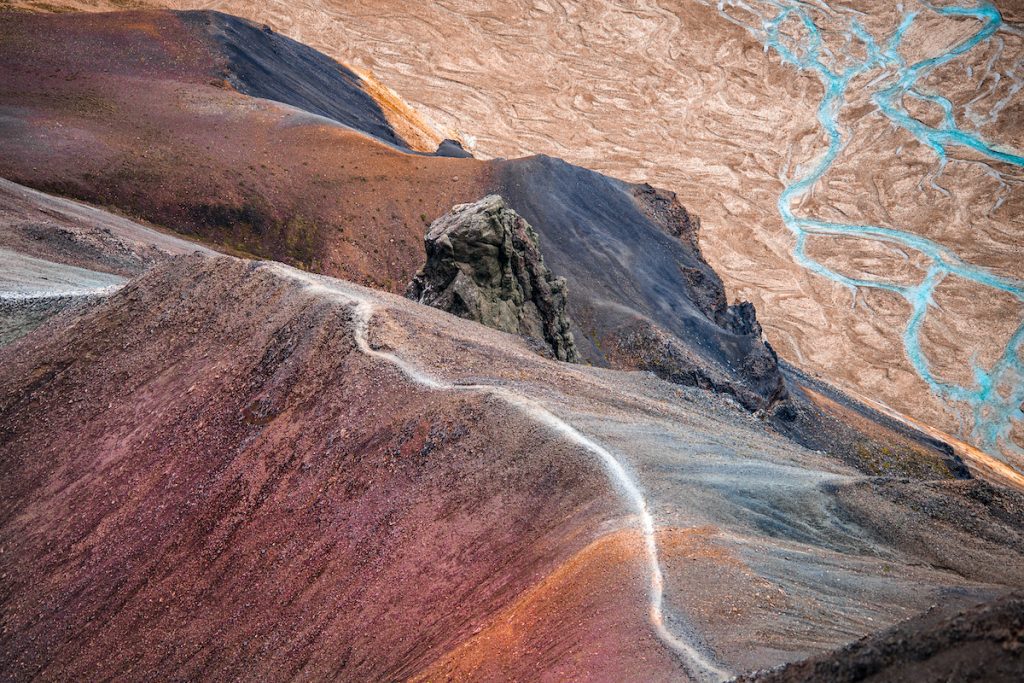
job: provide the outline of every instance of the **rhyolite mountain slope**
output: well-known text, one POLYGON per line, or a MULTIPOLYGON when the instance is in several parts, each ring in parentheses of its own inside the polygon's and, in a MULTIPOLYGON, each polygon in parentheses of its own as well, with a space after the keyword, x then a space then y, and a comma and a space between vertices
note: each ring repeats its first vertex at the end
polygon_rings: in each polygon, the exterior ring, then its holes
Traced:
POLYGON ((545 156, 490 161, 404 149, 373 89, 340 65, 240 19, 211 12, 132 12, 88 15, 7 14, 0 28, 0 134, 0 176, 37 188, 109 206, 236 254, 265 257, 394 292, 402 292, 424 261, 422 237, 429 223, 455 206, 495 192, 535 228, 546 263, 556 276, 566 278, 571 332, 583 360, 596 365, 649 370, 673 382, 713 389, 766 416, 801 443, 832 452, 867 470, 909 474, 933 468, 957 475, 961 466, 948 450, 886 421, 887 427, 850 430, 826 416, 830 409, 800 390, 801 379, 787 383, 750 305, 728 305, 721 279, 702 257, 697 234, 699 224, 670 192, 628 183, 545 156), (315 66, 308 75, 282 60, 296 56, 315 66), (896 458, 882 451, 889 437, 902 443, 896 458), (245 95, 231 84, 289 102, 245 95))
POLYGON ((712 680, 821 653, 939 603, 966 607, 1024 584, 1024 494, 976 481, 869 478, 825 454, 803 449, 718 395, 649 376, 547 360, 517 338, 386 293, 272 264, 198 254, 161 263, 93 307, 68 312, 0 351, 0 534, 5 626, 0 662, 7 678, 369 679, 712 680))
POLYGON ((807 446, 828 451, 869 472, 919 476, 927 471, 962 477, 962 463, 944 446, 856 404, 857 419, 835 418, 836 406, 804 391, 805 379, 792 374, 788 384, 749 304, 728 305, 721 280, 703 258, 698 242, 699 223, 670 192, 623 182, 546 156, 484 162, 442 152, 432 156, 401 148, 375 90, 340 65, 274 33, 227 15, 207 12, 132 12, 95 15, 8 15, 0 28, 1 120, 0 174, 30 185, 111 206, 237 254, 263 256, 392 291, 402 291, 424 261, 422 239, 428 223, 454 206, 495 192, 536 229, 547 265, 568 284, 567 309, 576 346, 585 362, 621 368, 650 370, 673 382, 712 389, 767 417, 781 430, 807 446), (241 94, 231 83, 292 103, 241 94), (308 73, 283 60, 297 56, 313 66, 308 73))
MULTIPOLYGON (((0 175, 147 219, 160 228, 6 183, 0 189, 0 239, 23 284, 41 260, 50 273, 91 277, 89 299, 39 317, 19 338, 0 346, 0 605, 5 616, 0 667, 10 678, 473 679, 713 680, 821 654, 941 603, 960 609, 1022 587, 1024 501, 1013 477, 974 452, 963 463, 948 446, 776 362, 749 304, 728 305, 721 281, 702 257, 696 219, 668 192, 616 180, 548 157, 487 161, 464 157, 448 142, 435 155, 408 141, 369 82, 280 36, 223 14, 150 12, 92 16, 4 15, 0 36, 0 175), (423 237, 431 218, 495 192, 537 230, 545 265, 568 282, 566 307, 588 366, 547 359, 525 340, 395 296, 424 261, 423 237), (301 267, 227 257, 164 233, 169 228, 224 251, 280 259, 301 267)), ((1006 649, 999 666, 1018 667, 1021 659, 1006 649)))

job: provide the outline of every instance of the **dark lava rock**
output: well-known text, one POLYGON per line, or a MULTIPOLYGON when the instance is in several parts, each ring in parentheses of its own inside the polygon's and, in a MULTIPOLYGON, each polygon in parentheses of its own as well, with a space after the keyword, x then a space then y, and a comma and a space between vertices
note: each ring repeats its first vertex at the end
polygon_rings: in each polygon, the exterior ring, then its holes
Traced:
POLYGON ((186 11, 175 13, 183 22, 208 35, 218 47, 217 51, 224 61, 221 77, 237 91, 250 96, 277 101, 338 122, 402 149, 409 149, 407 143, 394 131, 381 107, 364 88, 362 80, 354 71, 312 48, 250 21, 218 12, 204 11, 186 11))
POLYGON ((444 139, 439 145, 435 153, 436 156, 444 157, 463 158, 473 158, 472 154, 463 148, 459 141, 451 139, 444 139))
POLYGON ((777 379, 777 359, 770 346, 753 347, 743 359, 739 370, 748 381, 735 382, 735 375, 724 372, 712 365, 690 345, 649 320, 637 319, 630 324, 618 328, 615 335, 613 360, 627 359, 638 367, 649 371, 661 378, 674 383, 701 388, 731 397, 747 410, 754 412, 770 406, 775 413, 788 406, 786 386, 777 379), (751 386, 755 380, 764 383, 765 389, 761 391, 752 390, 751 386), (769 392, 767 388, 774 385, 774 393, 769 392))
POLYGON ((647 185, 626 183, 551 157, 538 156, 494 163, 501 194, 517 212, 536 227, 548 265, 567 280, 570 292, 568 309, 581 358, 594 365, 648 371, 672 382, 702 387, 731 396, 747 409, 770 414, 789 396, 774 353, 764 340, 750 304, 728 305, 723 281, 704 259, 699 248, 699 220, 685 209, 674 193, 647 185))
POLYGON ((566 300, 565 280, 554 276, 544 263, 536 231, 497 195, 490 195, 474 203, 457 205, 447 214, 434 222, 425 238, 427 262, 407 288, 406 297, 496 329, 544 341, 557 359, 577 363, 579 359, 565 310, 566 300))
POLYGON ((675 192, 654 187, 647 183, 632 185, 630 189, 642 212, 652 221, 671 235, 684 240, 695 252, 700 253, 699 239, 700 225, 699 217, 688 212, 680 202, 675 192))
POLYGON ((744 683, 762 682, 783 683, 826 681, 834 683, 924 681, 960 681, 1015 682, 1024 680, 1024 597, 1016 593, 954 614, 940 608, 935 608, 883 632, 866 637, 835 652, 787 665, 775 670, 747 674, 735 680, 744 683))

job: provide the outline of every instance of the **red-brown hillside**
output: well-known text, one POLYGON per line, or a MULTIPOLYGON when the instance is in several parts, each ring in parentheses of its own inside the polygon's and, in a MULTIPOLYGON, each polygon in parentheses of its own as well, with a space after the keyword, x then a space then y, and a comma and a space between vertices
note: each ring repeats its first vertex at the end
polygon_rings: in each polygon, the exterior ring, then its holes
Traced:
MULTIPOLYGON (((17 182, 110 206, 238 251, 273 258, 387 289, 400 290, 420 265, 424 225, 458 202, 479 198, 483 165, 473 160, 424 157, 405 152, 310 111, 243 94, 235 86, 230 52, 217 41, 204 14, 141 13, 60 16, 8 15, 0 26, 0 108, 4 111, 0 174, 17 182)), ((385 136, 386 123, 379 113, 373 123, 375 102, 355 84, 335 97, 343 103, 358 97, 361 116, 343 121, 385 136)))
POLYGON ((925 483, 862 476, 827 455, 801 449, 729 402, 644 375, 576 366, 541 358, 519 339, 389 295, 265 263, 197 255, 165 261, 93 307, 71 310, 0 351, 0 606, 4 615, 0 668, 8 679, 365 680, 369 679, 576 680, 702 680, 822 653, 941 601, 960 606, 1024 585, 1024 496, 975 481, 925 483))
MULTIPOLYGON (((0 350, 0 471, 4 633, 0 653, 5 679, 93 679, 97 678, 392 679, 413 675, 456 646, 532 585, 599 537, 602 523, 628 515, 601 469, 587 454, 487 396, 433 391, 416 385, 391 366, 354 350, 353 311, 240 261, 196 257, 151 271, 95 310, 0 350)), ((563 639, 556 661, 581 673, 596 671, 605 657, 624 665, 644 657, 661 670, 672 662, 652 633, 637 641, 632 631, 646 632, 646 576, 637 541, 617 541, 623 559, 583 556, 579 563, 623 575, 611 596, 543 616, 563 639)))

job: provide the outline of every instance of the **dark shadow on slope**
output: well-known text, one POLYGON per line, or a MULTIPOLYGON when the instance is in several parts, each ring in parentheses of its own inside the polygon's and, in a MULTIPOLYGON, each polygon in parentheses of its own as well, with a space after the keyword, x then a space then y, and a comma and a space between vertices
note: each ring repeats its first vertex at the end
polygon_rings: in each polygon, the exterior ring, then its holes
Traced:
POLYGON ((750 304, 727 305, 721 279, 705 261, 696 245, 696 223, 670 193, 620 181, 551 157, 539 156, 496 163, 501 194, 540 234, 542 251, 552 270, 568 281, 569 307, 580 352, 591 363, 648 370, 677 383, 699 386, 731 395, 749 410, 764 409, 785 398, 785 388, 773 350, 761 339, 761 331, 750 304))
POLYGON ((736 679, 744 683, 789 683, 827 681, 832 683, 926 681, 979 681, 1015 683, 1024 679, 1024 595, 1014 594, 969 609, 953 613, 939 606, 882 632, 866 637, 835 652, 788 665, 776 670, 747 674, 736 679))
POLYGON ((781 433, 809 448, 829 452, 860 471, 873 476, 904 477, 915 479, 971 479, 971 473, 950 445, 921 432, 852 398, 836 388, 811 376, 783 360, 780 366, 791 396, 789 419, 772 419, 773 426, 781 433))
POLYGON ((391 127, 378 103, 363 89, 360 77, 347 67, 310 47, 275 32, 267 26, 261 27, 247 20, 218 12, 190 11, 178 13, 184 23, 206 33, 217 45, 229 62, 229 72, 224 76, 238 91, 251 96, 277 101, 339 122, 391 144, 409 150, 408 145, 391 127))

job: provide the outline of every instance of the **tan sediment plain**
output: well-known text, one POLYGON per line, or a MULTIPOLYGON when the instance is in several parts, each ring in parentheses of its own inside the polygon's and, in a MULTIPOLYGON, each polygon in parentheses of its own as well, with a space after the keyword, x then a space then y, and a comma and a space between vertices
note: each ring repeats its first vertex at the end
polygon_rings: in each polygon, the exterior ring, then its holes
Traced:
MULTIPOLYGON (((786 359, 940 428, 970 438, 971 416, 932 394, 908 362, 901 338, 910 308, 900 297, 875 291, 856 292, 803 270, 792 259, 793 238, 779 217, 776 202, 785 180, 823 153, 826 143, 815 116, 824 89, 815 77, 783 64, 744 28, 695 0, 643 1, 629 3, 536 1, 399 3, 393 2, 190 0, 124 3, 82 1, 58 3, 78 9, 147 5, 218 9, 262 22, 386 81, 448 134, 458 131, 480 157, 547 153, 629 180, 645 180, 675 190, 703 220, 702 246, 709 261, 723 275, 732 297, 753 300, 772 343, 786 359)), ((1017 278, 1024 277, 1020 245, 1024 199, 1020 169, 982 163, 976 154, 955 150, 941 175, 933 153, 887 120, 856 86, 838 118, 850 140, 834 166, 794 210, 820 219, 870 223, 921 234, 956 251, 965 260, 1017 278)), ((1009 149, 1020 146, 1024 100, 1015 93, 1020 86, 1024 33, 1012 24, 970 52, 933 71, 920 85, 950 97, 957 123, 977 129, 988 141, 1009 149)), ((991 290, 971 291, 972 306, 934 304, 939 313, 923 334, 924 353, 944 378, 971 377, 966 362, 994 358, 1020 316, 991 290)), ((916 281, 921 256, 908 252, 884 258, 871 240, 823 240, 809 251, 841 273, 871 272, 881 278, 916 281)), ((977 29, 976 20, 939 16, 920 3, 905 3, 921 15, 899 50, 907 61, 939 54, 977 29)), ((848 9, 859 10, 864 27, 879 41, 894 31, 902 18, 894 2, 830 3, 833 12, 818 12, 826 47, 862 57, 863 45, 843 45, 828 25, 848 9)), ((936 104, 907 101, 908 112, 928 124, 943 114, 936 104)), ((759 25, 759 19, 740 8, 726 8, 731 20, 759 25)), ((1015 3, 999 3, 1008 23, 1024 18, 1015 3)), ((782 26, 785 35, 799 36, 803 28, 794 20, 782 26)), ((27 0, 15 0, 14 5, 44 5, 27 0)))

